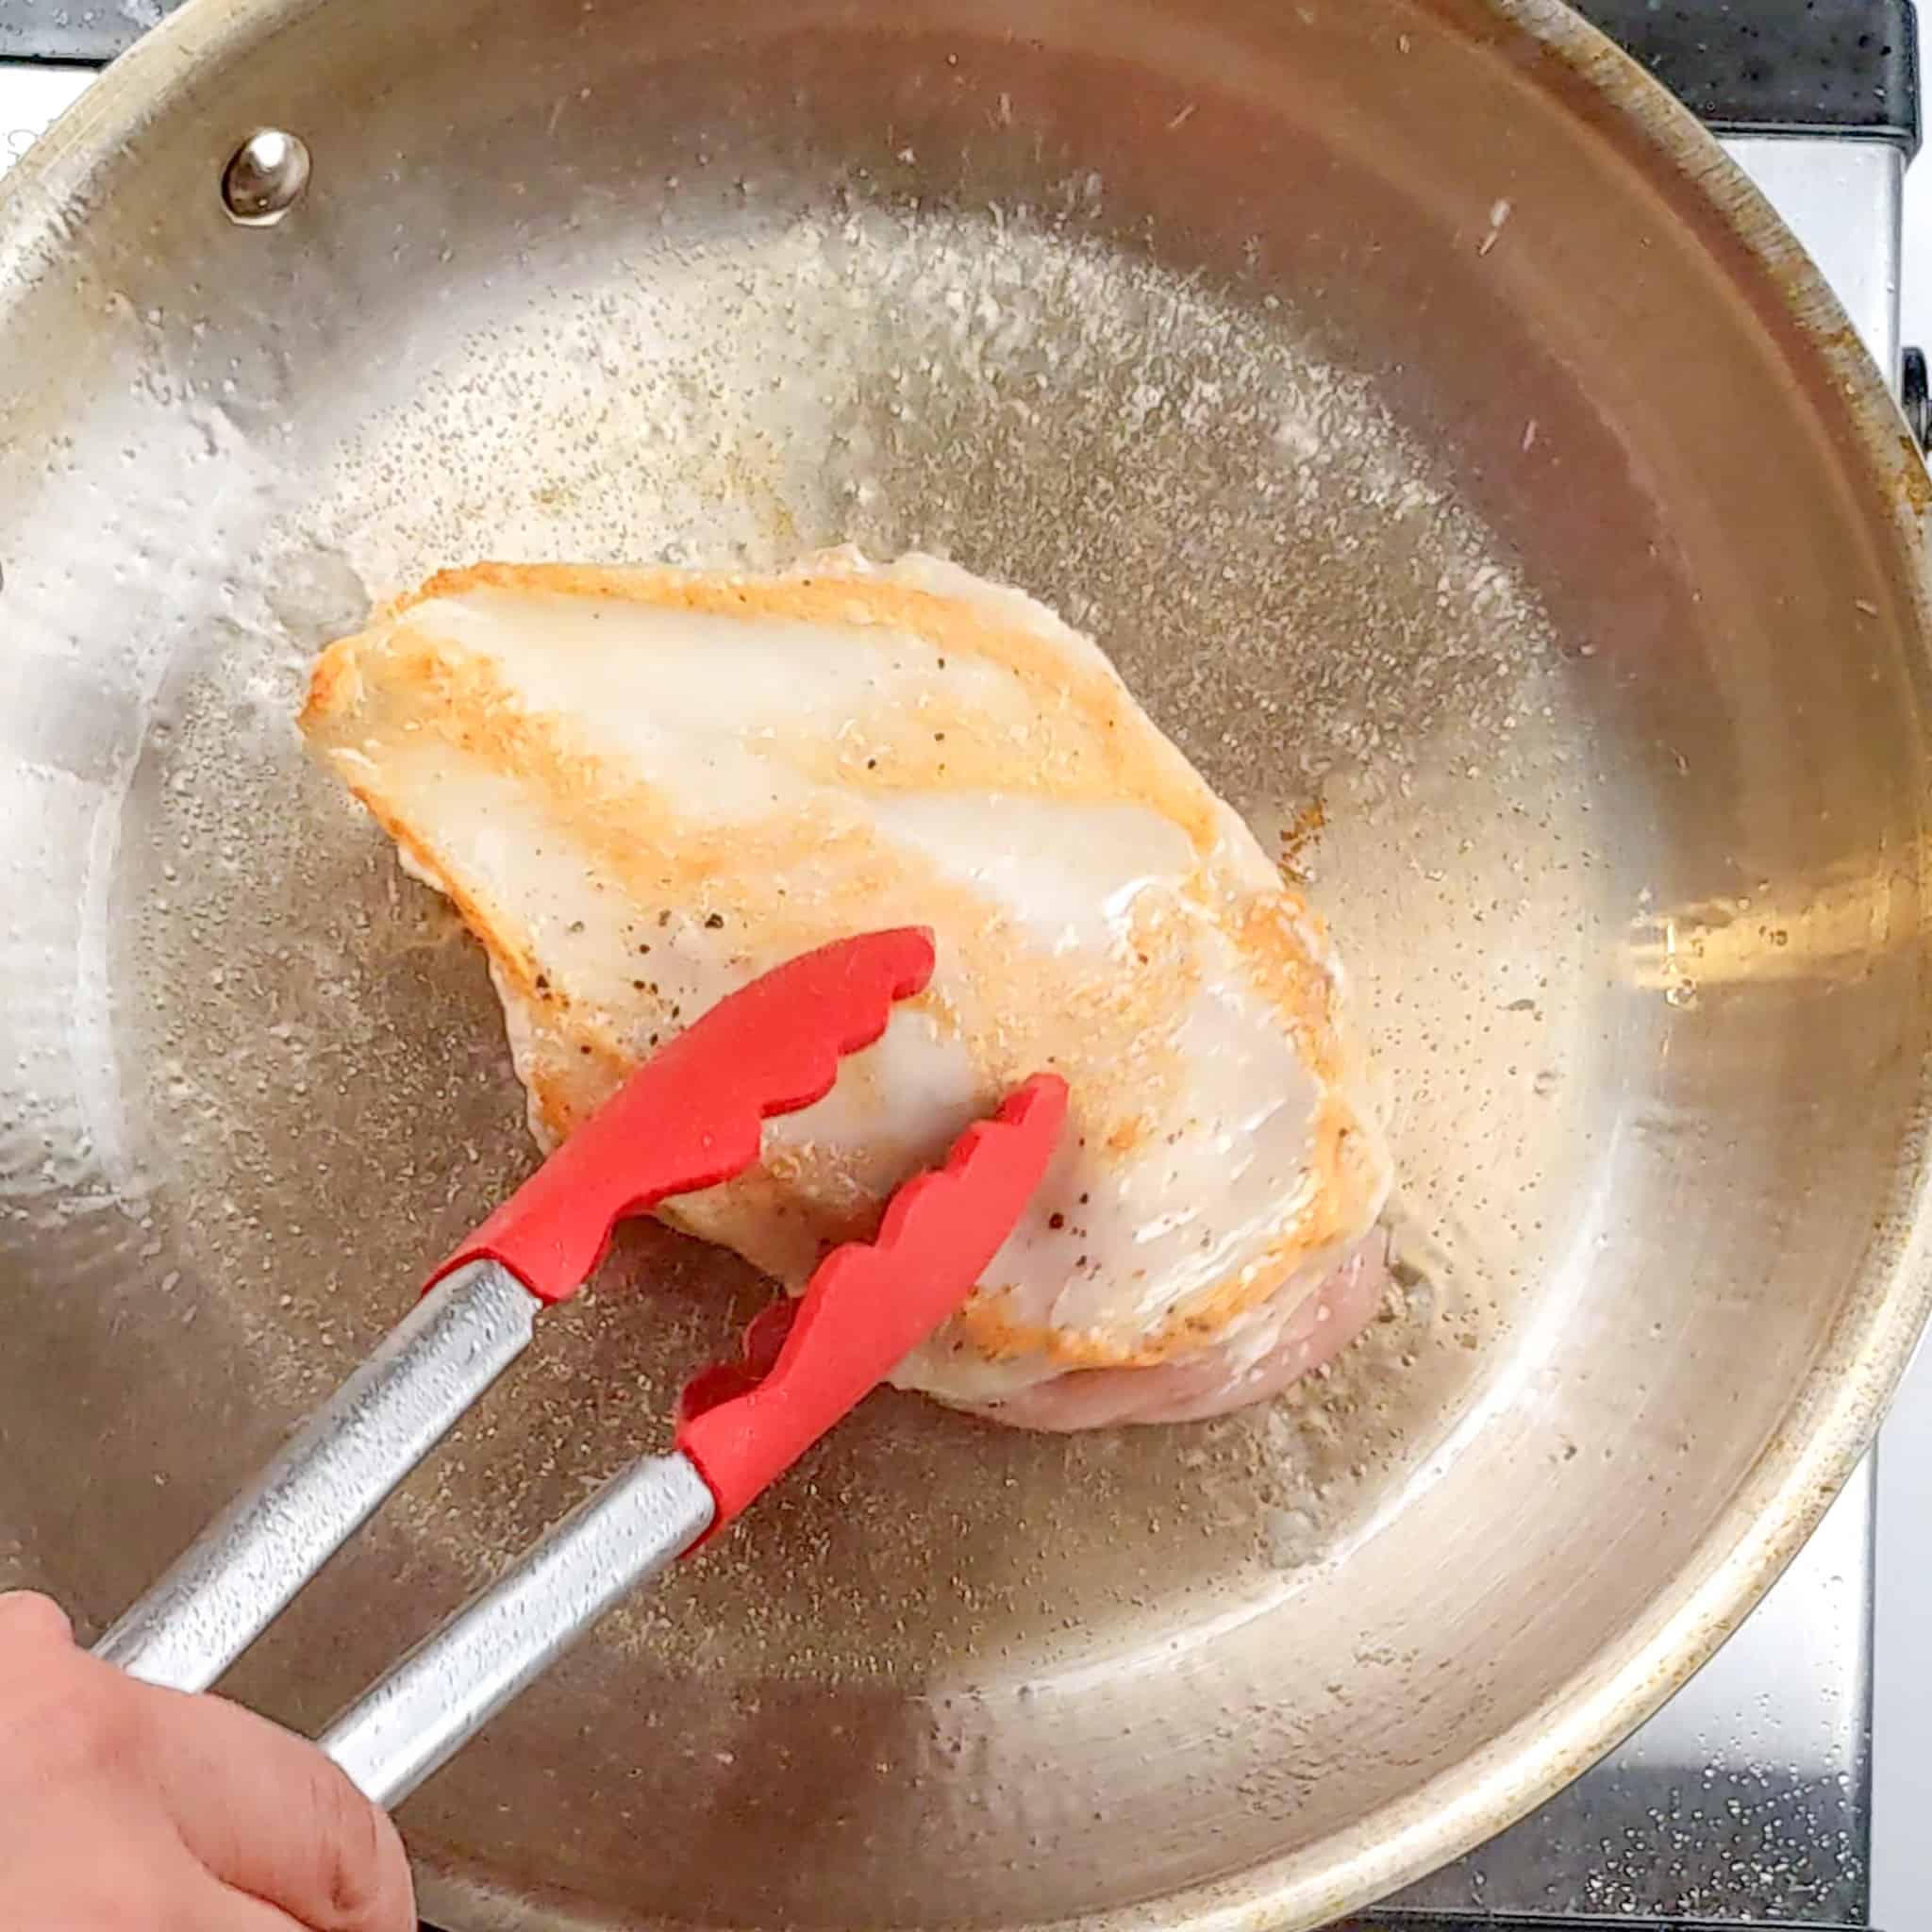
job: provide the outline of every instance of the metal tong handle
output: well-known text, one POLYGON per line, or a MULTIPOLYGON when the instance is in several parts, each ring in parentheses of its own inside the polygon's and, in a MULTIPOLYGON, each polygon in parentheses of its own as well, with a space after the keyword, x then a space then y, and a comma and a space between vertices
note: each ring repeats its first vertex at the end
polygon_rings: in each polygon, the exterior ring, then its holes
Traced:
POLYGON ((770 1310, 748 1331, 741 1361, 713 1368, 684 1391, 675 1454, 636 1463, 542 1537, 504 1577, 471 1602, 336 1721, 319 1741, 371 1798, 388 1807, 400 1801, 625 1593, 742 1509, 959 1305, 991 1262, 1041 1179, 1059 1135, 1067 1094, 1051 1074, 1027 1081, 958 1140, 942 1166, 908 1181, 891 1199, 872 1241, 848 1243, 820 1263, 799 1302, 770 1310), (767 1360, 759 1338, 776 1342, 767 1360))
POLYGON ((318 1739, 319 1745, 374 1802, 388 1809, 399 1804, 631 1590, 662 1571, 709 1529, 717 1512, 710 1490, 689 1457, 675 1454, 641 1460, 617 1475, 543 1535, 504 1576, 473 1598, 345 1709, 318 1739))
MULTIPOLYGON (((764 1118, 808 1107, 832 1090, 841 1058, 878 1041, 896 1003, 926 986, 936 959, 930 933, 905 927, 832 942, 774 968, 721 1001, 643 1065, 444 1262, 418 1307, 97 1646, 96 1654, 153 1683, 195 1691, 213 1683, 525 1347, 540 1306, 570 1298, 597 1267, 618 1221, 740 1173, 758 1157, 764 1118)), ((591 1524, 574 1520, 531 1554, 532 1575, 578 1576, 568 1563, 591 1524)), ((571 1601, 555 1620, 556 1642, 533 1641, 534 1671, 595 1613, 571 1601)), ((491 1594, 438 1641, 468 1644, 511 1599, 491 1594)), ((621 1499, 651 1491, 641 1473, 597 1504, 619 1516, 621 1499)), ((497 1693, 479 1687, 471 1729, 497 1693)), ((508 1695, 525 1679, 510 1670, 508 1695)))
POLYGON ((284 1448, 93 1648, 95 1655, 153 1684, 192 1692, 206 1689, 252 1643, 329 1557, 346 1541, 531 1341, 539 1303, 507 1269, 491 1260, 459 1268, 425 1295, 325 1406, 297 1430, 284 1448))
MULTIPOLYGON (((834 944, 778 968, 726 999, 640 1071, 446 1262, 431 1291, 335 1397, 98 1646, 100 1656, 156 1683, 199 1690, 219 1675, 530 1341, 538 1307, 571 1295, 600 1261, 618 1220, 743 1170, 758 1157, 763 1118, 807 1106, 831 1090, 840 1058, 880 1038, 894 1002, 925 985, 934 962, 930 936, 908 929, 834 944)), ((353 1704, 318 1741, 379 1805, 397 1804, 630 1590, 746 1507, 965 1300, 1044 1174, 1065 1115, 1065 1083, 1041 1074, 960 1136, 941 1167, 908 1181, 886 1206, 876 1237, 827 1255, 785 1319, 775 1358, 721 1365, 685 1392, 675 1455, 643 1461, 611 1480, 353 1704)))
MULTIPOLYGON (((468 1264, 437 1285, 257 1478, 96 1644, 94 1654, 152 1684, 196 1691, 215 1681, 529 1343, 540 1304, 507 1269, 489 1261, 468 1264)), ((717 1516, 711 1492, 691 1459, 681 1454, 644 1459, 614 1477, 547 1532, 494 1584, 485 1589, 385 1674, 332 1723, 317 1741, 372 1800, 387 1809, 399 1804, 621 1598, 700 1540, 717 1516)))

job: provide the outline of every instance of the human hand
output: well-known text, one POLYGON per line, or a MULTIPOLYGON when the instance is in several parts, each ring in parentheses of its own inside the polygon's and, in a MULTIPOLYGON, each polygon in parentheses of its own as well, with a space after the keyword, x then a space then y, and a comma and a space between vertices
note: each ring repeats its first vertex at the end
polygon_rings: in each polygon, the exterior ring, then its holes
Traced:
POLYGON ((411 1880, 395 1827, 311 1744, 232 1703, 149 1687, 76 1647, 65 1614, 44 1596, 0 1593, 0 1932, 417 1932, 411 1880))

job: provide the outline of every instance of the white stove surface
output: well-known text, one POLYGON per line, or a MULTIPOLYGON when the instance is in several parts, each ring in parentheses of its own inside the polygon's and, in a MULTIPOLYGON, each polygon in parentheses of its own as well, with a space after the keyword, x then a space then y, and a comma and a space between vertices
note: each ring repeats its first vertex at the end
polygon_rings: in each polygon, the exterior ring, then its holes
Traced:
MULTIPOLYGON (((1666 1917, 1824 1925, 1864 1924, 1869 1822, 1870 1923, 1887 1932, 1916 1932, 1932 1920, 1932 1354, 1923 1354, 1888 1425, 1874 1463, 1862 1470, 1791 1570, 1722 1653, 1661 1714, 1548 1808, 1395 1902, 1399 1908, 1477 1922, 1500 1914, 1589 1917, 1639 1924, 1666 1917)), ((1895 374, 1904 289, 1903 341, 1932 346, 1932 162, 1903 186, 1906 268, 1900 275, 1900 162, 1893 151, 1874 144, 1797 139, 1734 142, 1731 150, 1821 262, 1880 364, 1895 374)), ((92 70, 0 62, 0 174, 83 89, 92 70)))
POLYGON ((24 62, 0 62, 0 175, 21 157, 40 133, 75 99, 93 76, 94 69, 24 62))
MULTIPOLYGON (((1932 1350, 1922 1348, 1879 1441, 1875 1557, 1875 1648, 1873 1735, 1872 1923, 1889 1932, 1919 1932, 1932 1915, 1932 1350)), ((1916 242, 1908 210, 1907 249, 1920 248, 1926 270, 1932 270, 1932 179, 1928 179, 1926 200, 1916 242)), ((1907 341, 1932 341, 1932 300, 1907 325, 1907 341)))

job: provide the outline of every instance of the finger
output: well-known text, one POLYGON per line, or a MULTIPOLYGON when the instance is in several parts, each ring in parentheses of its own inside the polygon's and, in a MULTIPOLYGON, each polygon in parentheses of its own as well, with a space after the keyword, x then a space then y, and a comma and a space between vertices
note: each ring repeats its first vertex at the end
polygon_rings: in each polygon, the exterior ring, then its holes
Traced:
POLYGON ((50 1598, 34 1591, 19 1591, 0 1593, 0 1646, 29 1644, 64 1647, 73 1643, 72 1624, 65 1611, 50 1598))
MULTIPOLYGON (((279 1907, 220 1882, 178 1844, 169 1857, 155 1862, 143 1875, 146 1902, 131 1907, 125 1897, 110 1901, 97 1916, 85 1920, 86 1926, 107 1932, 117 1927, 123 1932, 310 1932, 279 1907)), ((36 1932, 48 1932, 44 1920, 36 1932)))
POLYGON ((150 1822, 113 1812, 93 1823, 91 1844, 65 1861, 28 1857, 8 1869, 7 1890, 0 1898, 0 1932, 307 1932, 284 1911, 221 1884, 183 1846, 158 1816, 150 1822))
POLYGON ((311 1932, 416 1932, 413 1889, 403 1847, 391 1823, 313 1744, 242 1708, 216 1697, 186 1695, 142 1686, 151 1714, 142 1729, 142 1755, 184 1843, 211 1874, 236 1890, 278 1908, 311 1932))
POLYGON ((183 1932, 311 1932, 280 1907, 220 1883, 203 1871, 199 1881, 207 1889, 194 1893, 192 1918, 184 1920, 183 1932))

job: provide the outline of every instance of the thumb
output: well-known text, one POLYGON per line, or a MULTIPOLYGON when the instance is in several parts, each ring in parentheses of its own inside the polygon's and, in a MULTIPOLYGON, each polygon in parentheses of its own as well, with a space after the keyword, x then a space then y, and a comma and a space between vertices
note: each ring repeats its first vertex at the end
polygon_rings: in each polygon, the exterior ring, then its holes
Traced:
POLYGON ((311 1743, 239 1707, 208 1695, 192 1696, 139 1685, 147 1709, 138 1734, 145 1770, 188 1849, 211 1874, 232 1888, 275 1906, 311 1932, 417 1932, 412 1882, 401 1840, 391 1820, 311 1743))

